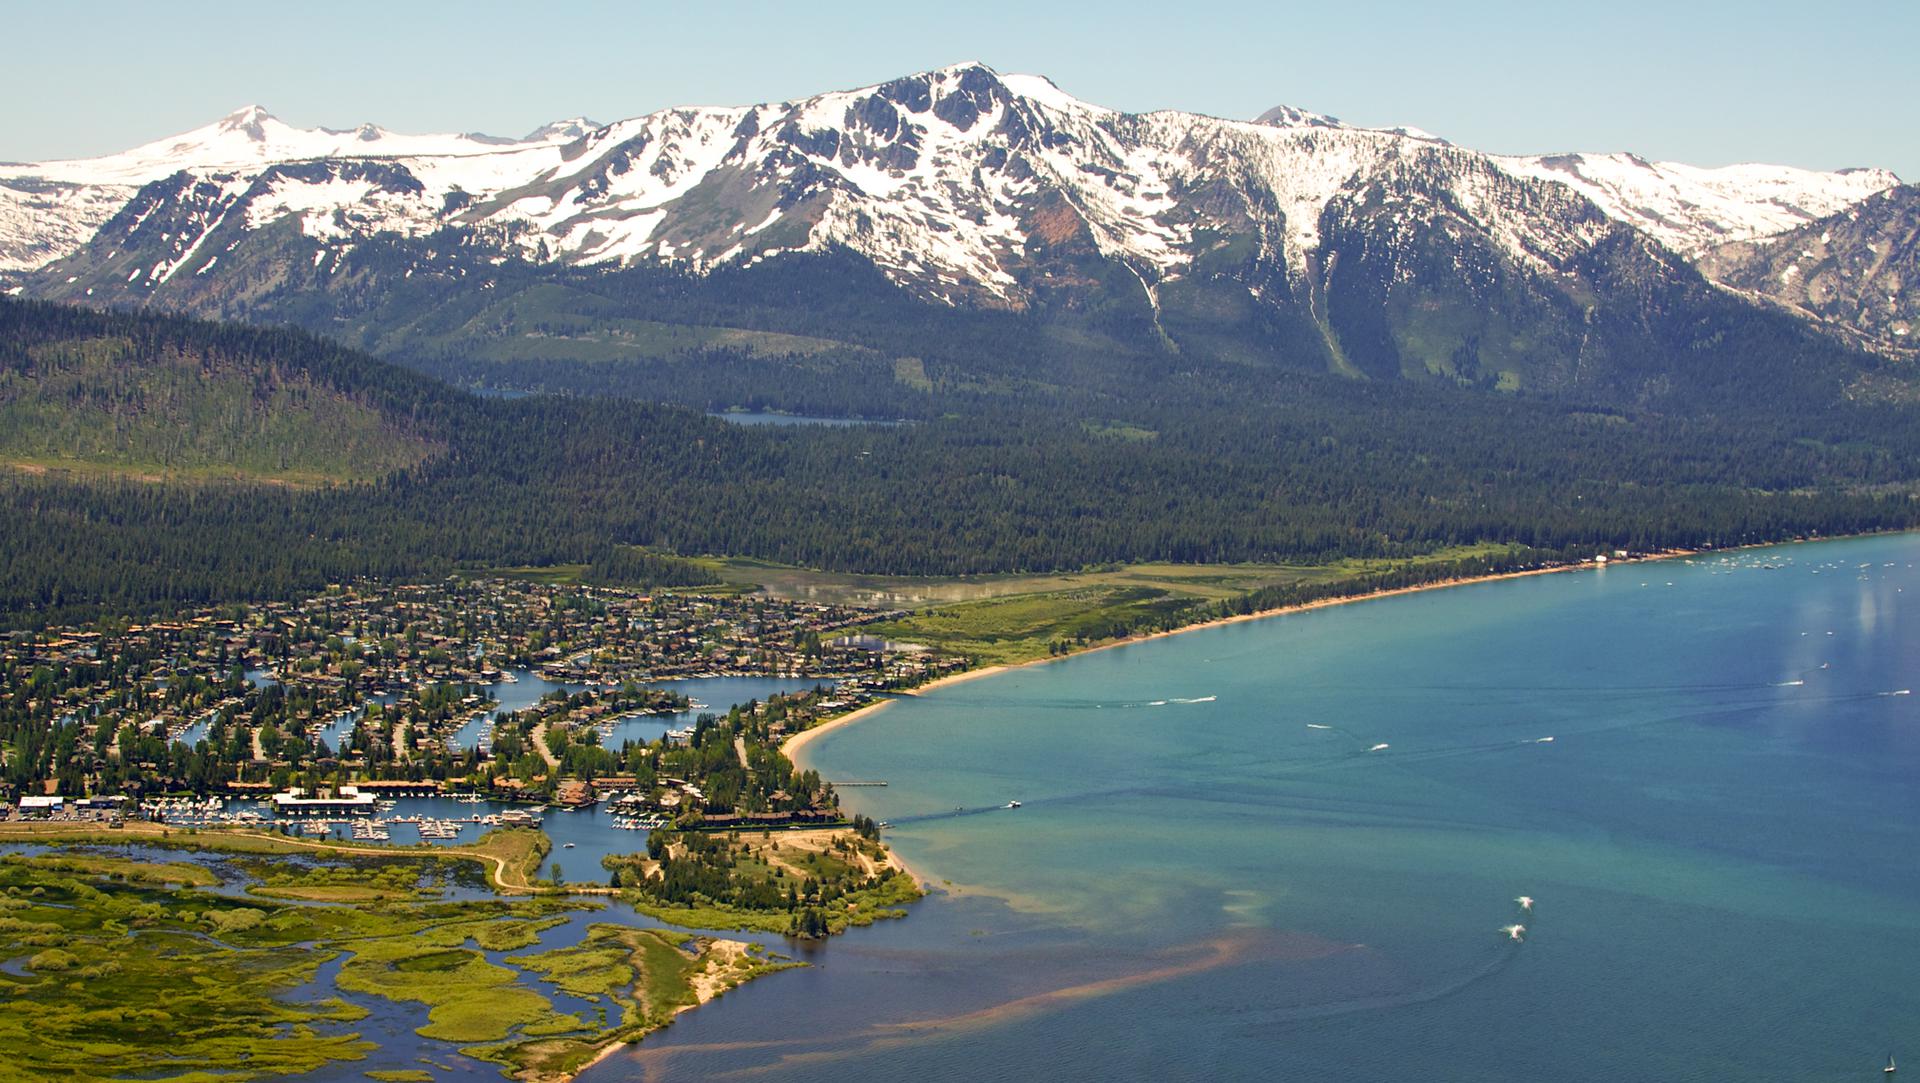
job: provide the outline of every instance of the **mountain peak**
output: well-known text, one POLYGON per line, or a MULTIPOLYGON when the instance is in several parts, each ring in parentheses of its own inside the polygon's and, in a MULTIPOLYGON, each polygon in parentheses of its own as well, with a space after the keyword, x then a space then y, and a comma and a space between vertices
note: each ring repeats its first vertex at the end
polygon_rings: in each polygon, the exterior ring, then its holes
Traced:
POLYGON ((981 62, 973 60, 966 60, 931 70, 928 74, 937 76, 946 75, 964 75, 976 71, 997 78, 999 73, 989 66, 981 62))
POLYGON ((1255 123, 1284 128, 1318 127, 1323 128, 1345 128, 1349 126, 1334 117, 1311 112, 1286 105, 1278 105, 1262 113, 1255 119, 1255 123))
POLYGON ((233 111, 217 122, 218 131, 239 133, 256 142, 264 142, 267 137, 265 130, 265 123, 278 120, 262 106, 257 104, 249 104, 233 111))
POLYGON ((550 122, 532 130, 522 137, 519 142, 540 142, 576 139, 602 127, 601 123, 583 115, 550 122))

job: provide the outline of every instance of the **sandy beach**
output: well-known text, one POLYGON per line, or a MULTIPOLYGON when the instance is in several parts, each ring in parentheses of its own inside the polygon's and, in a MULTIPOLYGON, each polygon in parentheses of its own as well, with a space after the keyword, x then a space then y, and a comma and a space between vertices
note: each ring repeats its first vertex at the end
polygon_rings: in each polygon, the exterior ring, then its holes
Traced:
POLYGON ((996 665, 955 674, 926 683, 898 697, 880 700, 788 737, 781 744, 780 751, 798 765, 797 754, 818 738, 828 733, 850 725, 885 708, 900 698, 909 698, 940 687, 986 677, 1020 667, 996 665))
POLYGON ((939 678, 893 698, 881 700, 784 739, 780 751, 798 765, 804 749, 819 737, 873 716, 901 698, 910 698, 955 684, 1097 652, 1216 627, 1416 593, 1518 578, 1577 571, 1600 571, 1608 567, 1654 562, 1700 555, 1699 550, 1674 550, 1635 558, 1614 560, 1605 565, 1585 562, 1477 576, 1441 580, 1415 585, 1334 597, 1201 622, 1174 629, 1115 640, 1063 654, 1010 665, 994 665, 939 678))

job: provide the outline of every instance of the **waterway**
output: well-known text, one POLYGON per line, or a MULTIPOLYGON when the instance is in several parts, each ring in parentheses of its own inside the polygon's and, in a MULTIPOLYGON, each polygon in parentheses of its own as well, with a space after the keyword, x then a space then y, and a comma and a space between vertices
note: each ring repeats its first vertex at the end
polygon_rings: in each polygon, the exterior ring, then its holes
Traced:
POLYGON ((819 739, 805 757, 830 777, 888 779, 890 786, 843 793, 851 808, 891 822, 889 842, 938 889, 905 920, 856 931, 813 952, 816 966, 747 985, 589 1071, 585 1080, 1078 1080, 1695 1081, 1874 1079, 1888 1052, 1920 1049, 1920 696, 1919 537, 1908 535, 1803 545, 1503 581, 1347 605, 1194 632, 938 689, 819 739))
MULTIPOLYGON (((690 705, 686 711, 664 714, 630 716, 614 723, 600 739, 607 748, 618 748, 625 740, 650 741, 659 739, 667 730, 691 726, 701 713, 725 714, 732 706, 763 701, 773 695, 800 691, 834 683, 831 679, 740 676, 678 679, 645 682, 647 687, 664 689, 686 695, 690 705)), ((528 708, 553 691, 580 692, 588 687, 582 684, 549 681, 530 670, 510 670, 515 679, 481 686, 480 695, 499 704, 489 711, 480 712, 453 734, 452 743, 461 750, 484 744, 491 718, 528 708)))
MULTIPOLYGON (((341 999, 366 1011, 366 1017, 349 1022, 321 1024, 323 1033, 356 1033, 377 1045, 365 1060, 334 1063, 296 1077, 305 1083, 364 1083, 371 1071, 427 1073, 436 1080, 482 1081, 502 1079, 497 1066, 465 1055, 457 1044, 421 1038, 415 1031, 430 1022, 425 1005, 338 988, 336 980, 352 953, 350 940, 345 949, 320 965, 311 980, 287 992, 287 1000, 313 1002, 341 999)), ((603 922, 650 928, 667 927, 618 900, 590 900, 582 909, 562 914, 562 922, 537 934, 538 944, 511 950, 480 950, 488 962, 519 972, 518 982, 547 998, 558 1009, 593 1023, 616 1010, 605 998, 573 995, 535 972, 523 970, 512 961, 516 956, 576 946, 589 934, 591 925, 603 922)), ((235 898, 259 898, 250 891, 257 882, 243 855, 151 847, 131 841, 119 844, 66 848, 0 842, 0 856, 98 855, 154 863, 192 863, 212 871, 220 882, 204 889, 235 898)), ((496 899, 476 866, 463 865, 425 869, 417 886, 446 901, 480 901, 496 899)), ((758 943, 775 957, 792 950, 783 936, 695 929, 712 935, 758 943)), ((0 974, 27 977, 30 954, 0 959, 0 974)), ((282 855, 273 859, 276 863, 313 864, 321 859, 282 855)), ((279 905, 326 907, 340 904, 275 901, 279 905)))

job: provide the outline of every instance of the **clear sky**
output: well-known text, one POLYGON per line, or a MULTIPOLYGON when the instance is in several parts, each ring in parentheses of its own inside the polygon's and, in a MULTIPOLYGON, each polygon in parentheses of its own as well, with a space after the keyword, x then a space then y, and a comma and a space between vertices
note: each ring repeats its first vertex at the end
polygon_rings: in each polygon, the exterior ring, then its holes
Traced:
POLYGON ((515 136, 553 119, 581 114, 606 122, 677 104, 749 104, 848 88, 962 60, 979 60, 1001 71, 1044 74, 1081 99, 1133 111, 1169 108, 1247 119, 1281 102, 1373 126, 1414 125, 1466 146, 1499 152, 1618 151, 1710 165, 1759 160, 1826 169, 1875 164, 1920 181, 1920 0, 1615 0, 1611 3, 1495 0, 1089 3, 1069 5, 991 0, 852 2, 523 3, 326 0, 311 3, 0 1, 0 23, 10 41, 0 79, 0 161, 103 154, 204 124, 244 104, 260 103, 290 124, 344 128, 369 120, 398 131, 478 131, 515 136))

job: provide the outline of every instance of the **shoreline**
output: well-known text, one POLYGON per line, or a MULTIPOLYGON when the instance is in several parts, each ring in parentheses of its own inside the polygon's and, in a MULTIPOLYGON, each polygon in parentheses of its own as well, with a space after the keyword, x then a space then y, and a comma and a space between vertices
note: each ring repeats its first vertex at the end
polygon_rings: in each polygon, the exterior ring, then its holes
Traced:
MULTIPOLYGON (((798 756, 820 737, 869 718, 901 699, 912 698, 944 687, 1099 652, 1208 629, 1392 597, 1528 577, 1583 571, 1603 571, 1610 567, 1637 565, 1698 556, 1917 532, 1904 529, 1822 537, 1804 538, 1704 549, 1675 549, 1629 558, 1614 558, 1603 564, 1591 560, 1554 566, 1447 579, 1414 585, 1330 597, 1249 613, 1217 618, 1167 630, 1128 637, 1075 650, 1068 653, 1016 663, 995 664, 942 677, 862 707, 785 738, 778 750, 798 767, 804 766, 798 756)), ((913 877, 923 889, 930 890, 934 882, 907 864, 891 846, 885 846, 891 860, 913 877)))
MULTIPOLYGON (((1127 637, 1081 648, 1064 654, 1015 663, 1003 663, 944 676, 834 718, 784 739, 778 749, 799 767, 796 756, 819 737, 861 721, 903 699, 916 697, 951 685, 1061 661, 1103 651, 1219 627, 1391 597, 1527 577, 1647 563, 1700 555, 1703 550, 1673 550, 1629 559, 1618 559, 1602 565, 1586 562, 1440 580, 1420 584, 1331 597, 1254 612, 1212 619, 1166 630, 1127 637)), ((1731 552, 1744 549, 1797 543, 1777 542, 1754 546, 1730 547, 1712 552, 1731 552)))
MULTIPOLYGON (((804 767, 800 755, 819 738, 872 717, 902 699, 913 698, 944 687, 1113 649, 1208 629, 1392 597, 1528 577, 1583 571, 1603 571, 1610 567, 1636 565, 1698 556, 1808 543, 1868 537, 1908 531, 1877 531, 1860 534, 1759 543, 1706 550, 1676 549, 1630 558, 1614 558, 1603 564, 1588 561, 1477 576, 1460 577, 1407 586, 1330 597, 1249 613, 1217 618, 1167 630, 1128 637, 1082 648, 1068 653, 1016 663, 995 664, 942 677, 862 707, 785 738, 778 750, 797 767, 804 767)), ((891 861, 908 873, 923 890, 932 890, 933 882, 910 865, 882 840, 891 861)))

